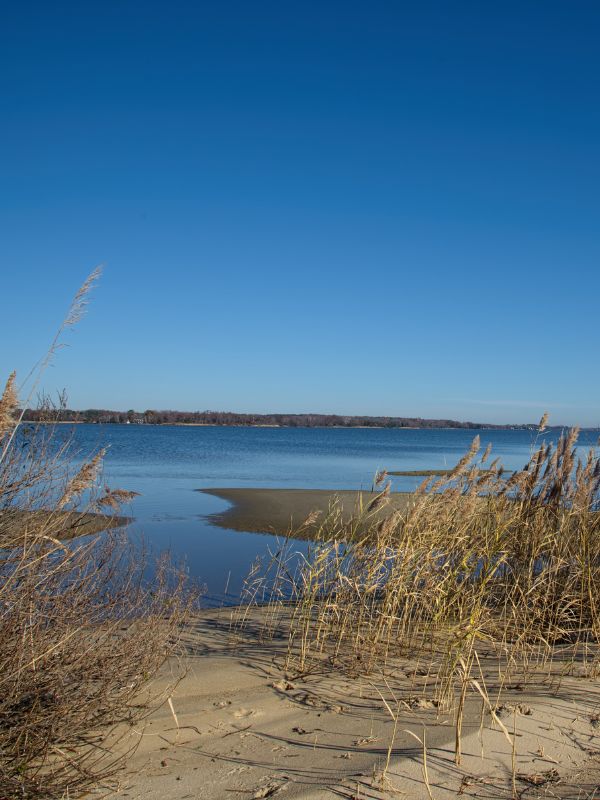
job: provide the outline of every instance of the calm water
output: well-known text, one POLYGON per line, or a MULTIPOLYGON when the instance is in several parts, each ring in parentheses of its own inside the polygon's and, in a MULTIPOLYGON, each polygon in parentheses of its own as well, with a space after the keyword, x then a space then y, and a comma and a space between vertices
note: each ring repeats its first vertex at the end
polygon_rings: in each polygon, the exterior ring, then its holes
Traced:
MULTIPOLYGON (((207 585, 207 604, 236 599, 241 582, 255 556, 265 552, 271 537, 230 531, 211 525, 209 515, 226 509, 227 502, 194 490, 209 487, 269 487, 351 489, 369 488, 376 469, 407 470, 451 467, 468 448, 476 432, 463 430, 341 429, 303 429, 98 425, 74 425, 75 445, 84 454, 108 445, 104 477, 110 486, 138 491, 142 495, 133 501, 130 512, 135 518, 134 529, 141 532, 155 550, 169 549, 177 556, 184 556, 191 573, 207 585), (230 573, 228 597, 222 595, 230 573)), ((494 453, 508 469, 520 468, 526 463, 537 434, 529 431, 502 431, 480 430, 482 448, 492 441, 494 453)), ((394 490, 412 490, 421 479, 394 478, 394 490)), ((585 431, 579 439, 582 446, 594 446, 599 433, 585 431)), ((544 435, 555 440, 558 434, 551 432, 544 435)))

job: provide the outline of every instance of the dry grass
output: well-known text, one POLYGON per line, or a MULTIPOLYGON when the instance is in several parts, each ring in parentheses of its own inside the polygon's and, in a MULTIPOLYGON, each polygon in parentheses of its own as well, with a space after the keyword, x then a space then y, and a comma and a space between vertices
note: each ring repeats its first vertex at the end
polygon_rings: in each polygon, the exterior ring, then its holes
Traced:
MULTIPOLYGON (((511 683, 553 684, 578 663, 594 678, 598 671, 600 623, 600 516, 597 510, 600 462, 592 450, 581 462, 576 455, 577 429, 562 435, 556 446, 539 440, 525 469, 508 475, 497 461, 488 464, 489 448, 478 461, 479 437, 449 475, 423 481, 408 511, 397 512, 380 521, 373 514, 387 496, 385 477, 377 476, 378 495, 347 524, 334 505, 322 523, 317 538, 305 555, 298 555, 291 539, 282 542, 269 563, 257 563, 246 583, 246 604, 265 604, 263 636, 282 634, 289 640, 285 668, 291 674, 304 674, 324 666, 353 674, 368 674, 383 670, 396 659, 409 659, 423 678, 422 684, 434 697, 438 707, 456 712, 456 759, 459 763, 462 717, 467 693, 481 695, 493 716, 503 688, 511 683), (489 698, 482 663, 495 664, 495 698, 489 698)), ((244 611, 234 616, 233 626, 243 623, 244 611)))
MULTIPOLYGON (((195 598, 187 589, 185 576, 165 560, 153 565, 138 545, 134 546, 121 528, 64 542, 65 519, 71 530, 90 519, 90 512, 115 510, 133 494, 99 486, 103 452, 76 463, 70 441, 61 441, 53 426, 43 425, 25 430, 20 424, 14 373, 10 376, 0 400, 0 797, 47 798, 79 795, 93 787, 103 787, 121 765, 127 753, 113 754, 118 730, 124 732, 123 722, 136 723, 166 697, 152 696, 147 684, 168 657, 178 651, 179 630, 195 598)), ((37 386, 40 374, 60 342, 60 332, 80 317, 91 282, 85 282, 49 352, 32 376, 32 385, 37 386)), ((45 417, 52 418, 54 409, 47 404, 45 417)))

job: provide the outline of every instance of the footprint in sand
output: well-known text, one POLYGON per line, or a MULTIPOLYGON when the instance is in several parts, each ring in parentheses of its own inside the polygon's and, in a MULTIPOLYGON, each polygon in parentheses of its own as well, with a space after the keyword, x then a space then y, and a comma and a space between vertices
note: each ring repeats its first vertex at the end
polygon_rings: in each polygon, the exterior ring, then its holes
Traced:
POLYGON ((232 713, 235 718, 247 718, 256 714, 257 713, 254 709, 239 708, 232 713))

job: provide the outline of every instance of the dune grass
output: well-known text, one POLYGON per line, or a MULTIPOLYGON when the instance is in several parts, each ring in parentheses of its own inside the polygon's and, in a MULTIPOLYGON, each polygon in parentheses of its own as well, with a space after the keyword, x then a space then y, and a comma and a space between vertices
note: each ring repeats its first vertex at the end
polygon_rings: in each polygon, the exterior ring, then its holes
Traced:
MULTIPOLYGON (((105 486, 101 479, 103 450, 80 461, 69 440, 57 436, 53 424, 22 429, 23 410, 39 383, 41 373, 61 343, 62 333, 79 319, 95 276, 91 276, 78 294, 46 357, 32 374, 29 391, 20 409, 15 374, 10 375, 0 399, 0 798, 51 798, 80 796, 91 789, 109 789, 108 779, 122 766, 128 749, 114 750, 119 734, 146 716, 164 697, 151 690, 149 682, 170 655, 178 653, 179 631, 193 605, 194 596, 186 587, 186 577, 165 558, 155 563, 114 524, 127 521, 113 515, 134 493, 105 486), (97 528, 111 529, 100 535, 97 528)), ((58 409, 45 400, 42 404, 44 422, 56 420, 58 409)))
MULTIPOLYGON (((262 636, 283 635, 289 641, 284 668, 291 676, 326 668, 353 674, 378 674, 400 659, 409 659, 416 674, 425 676, 425 685, 437 707, 455 710, 457 730, 456 759, 460 761, 461 720, 467 694, 481 696, 493 715, 506 685, 554 685, 577 665, 593 680, 600 669, 600 515, 597 510, 600 481, 600 461, 592 449, 583 461, 576 457, 577 429, 562 435, 557 445, 539 442, 524 469, 508 475, 497 460, 490 463, 490 447, 481 456, 478 436, 467 453, 447 476, 425 479, 407 508, 378 521, 375 517, 378 508, 388 500, 390 488, 385 471, 374 479, 380 492, 350 521, 344 521, 334 503, 319 527, 317 539, 305 555, 298 555, 291 540, 282 540, 270 559, 256 563, 246 582, 246 609, 261 604, 265 606, 262 636), (484 677, 484 664, 493 664, 496 696, 490 698, 484 677)), ((248 611, 233 614, 232 627, 242 625, 248 611)))

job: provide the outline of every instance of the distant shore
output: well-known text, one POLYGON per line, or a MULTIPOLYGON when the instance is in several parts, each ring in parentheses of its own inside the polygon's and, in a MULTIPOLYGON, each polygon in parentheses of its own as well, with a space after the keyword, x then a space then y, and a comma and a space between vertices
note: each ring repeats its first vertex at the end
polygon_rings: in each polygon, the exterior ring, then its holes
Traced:
MULTIPOLYGON (((506 430, 535 431, 538 426, 529 424, 517 425, 493 425, 465 424, 444 426, 440 425, 365 425, 353 424, 343 425, 325 424, 297 425, 293 424, 245 423, 193 422, 135 422, 131 423, 119 421, 107 420, 65 419, 51 420, 23 419, 22 424, 45 424, 52 425, 56 424, 67 425, 93 424, 114 425, 133 427, 200 427, 223 428, 273 428, 282 429, 357 430, 419 430, 440 431, 457 430, 478 432, 485 431, 502 431, 506 430)), ((546 430, 563 431, 567 426, 547 426, 546 430)), ((600 431, 600 428, 581 428, 580 431, 600 431)))
MULTIPOLYGON (((88 409, 61 409, 56 418, 62 422, 71 423, 155 425, 216 426, 238 427, 329 428, 424 429, 495 430, 537 430, 537 423, 494 424, 489 422, 460 421, 448 418, 427 418, 407 416, 314 413, 247 413, 223 411, 202 411, 152 410, 138 411, 131 409, 125 411, 92 408, 88 409)), ((44 413, 35 409, 25 409, 24 422, 45 422, 44 413)))

